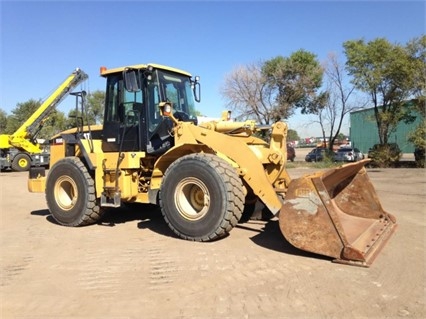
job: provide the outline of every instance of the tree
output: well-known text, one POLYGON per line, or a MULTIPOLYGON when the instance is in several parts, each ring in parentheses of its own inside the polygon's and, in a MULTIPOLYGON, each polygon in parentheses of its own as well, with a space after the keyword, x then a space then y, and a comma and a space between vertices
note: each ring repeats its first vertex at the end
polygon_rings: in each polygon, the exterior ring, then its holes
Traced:
POLYGON ((414 104, 414 109, 421 115, 423 119, 413 132, 410 133, 408 140, 414 144, 416 148, 425 150, 426 146, 426 119, 425 121, 426 113, 426 64, 426 36, 422 36, 414 39, 407 44, 407 50, 412 62, 412 72, 414 76, 414 95, 415 99, 413 100, 414 104))
POLYGON ((411 72, 413 76, 413 93, 414 97, 418 100, 418 106, 419 110, 423 116, 425 116, 426 82, 426 34, 424 36, 412 39, 413 40, 409 41, 406 47, 409 57, 411 64, 411 72))
POLYGON ((337 135, 337 139, 340 141, 345 140, 346 139, 346 135, 342 133, 340 133, 337 135))
MULTIPOLYGON (((38 109, 42 102, 43 101, 31 99, 26 102, 22 103, 18 103, 16 107, 11 111, 11 115, 7 117, 7 123, 5 131, 5 134, 13 134, 26 120, 32 116, 34 112, 38 109)), ((38 133, 36 137, 42 139, 49 139, 53 135, 64 129, 65 121, 65 117, 63 112, 55 110, 49 116, 44 122, 41 129, 38 133)))
POLYGON ((356 40, 348 41, 343 44, 347 59, 346 66, 349 74, 353 76, 352 82, 356 89, 369 94, 374 108, 375 119, 377 126, 380 144, 387 145, 390 133, 394 131, 399 122, 404 121, 408 122, 412 119, 409 108, 404 107, 405 102, 413 92, 414 82, 414 76, 412 72, 413 65, 407 50, 403 46, 396 44, 392 44, 383 38, 378 38, 367 43, 363 40, 356 40))
POLYGON ((262 73, 267 79, 267 83, 271 91, 275 93, 275 101, 276 103, 274 112, 277 119, 286 119, 293 114, 295 108, 300 108, 303 115, 314 112, 323 106, 324 94, 318 92, 322 84, 323 70, 315 55, 304 50, 300 50, 293 53, 287 58, 280 56, 265 62, 262 68, 262 73))
POLYGON ((97 90, 93 92, 88 94, 86 98, 87 106, 89 117, 93 119, 94 123, 98 124, 102 124, 103 120, 105 103, 105 92, 100 90, 97 90))
POLYGON ((224 85, 221 89, 221 93, 228 102, 227 103, 228 107, 241 119, 253 119, 262 124, 270 125, 273 119, 274 101, 272 97, 272 93, 266 83, 266 80, 262 74, 261 69, 261 62, 237 67, 233 71, 226 76, 224 85))
POLYGON ((66 119, 65 115, 62 111, 54 110, 56 111, 52 112, 48 118, 43 126, 43 128, 40 133, 39 138, 49 139, 53 136, 57 134, 65 129, 66 119))
POLYGON ((65 126, 68 129, 73 128, 79 125, 87 125, 102 124, 103 120, 104 110, 105 92, 98 90, 91 93, 88 93, 85 97, 84 115, 81 112, 81 99, 80 103, 78 111, 74 108, 69 111, 65 126), (84 121, 82 122, 76 119, 77 118, 80 118, 84 121))
POLYGON ((321 97, 318 93, 322 79, 322 69, 314 54, 300 49, 287 58, 280 56, 265 62, 261 62, 239 67, 233 70, 225 79, 225 84, 221 91, 231 110, 235 111, 240 118, 253 119, 262 124, 269 124, 290 117, 293 113, 295 108, 301 108, 303 113, 307 113, 321 106, 321 97))
MULTIPOLYGON (((41 100, 30 99, 29 101, 22 103, 18 103, 16 107, 11 111, 11 115, 7 117, 4 111, 0 110, 0 131, 5 134, 12 134, 39 108, 42 103, 41 100)), ((49 139, 54 135, 66 129, 71 128, 76 126, 75 116, 76 112, 74 109, 69 112, 68 117, 65 117, 64 113, 55 109, 43 123, 40 131, 36 137, 43 139, 49 139)), ((99 90, 88 94, 86 97, 86 106, 87 114, 82 115, 84 119, 89 118, 89 124, 98 124, 102 123, 104 110, 104 106, 105 92, 99 90)), ((81 111, 80 109, 78 113, 80 115, 81 111)), ((85 119, 85 124, 87 124, 85 119)))
POLYGON ((0 109, 0 134, 3 134, 5 132, 7 124, 7 114, 4 110, 0 109))
POLYGON ((34 112, 41 104, 41 100, 30 99, 26 102, 22 103, 18 103, 15 108, 11 110, 11 114, 7 117, 7 123, 5 133, 7 134, 11 134, 15 132, 34 112))
POLYGON ((299 141, 300 139, 299 135, 298 135, 297 131, 296 131, 292 129, 288 129, 287 136, 287 141, 299 141))
POLYGON ((335 141, 339 139, 340 132, 344 118, 350 112, 361 107, 350 104, 350 98, 354 91, 354 87, 346 84, 344 66, 339 61, 337 55, 330 53, 324 65, 324 69, 327 85, 327 98, 323 108, 321 108, 317 111, 318 119, 322 132, 324 142, 328 136, 328 148, 332 151, 335 141))

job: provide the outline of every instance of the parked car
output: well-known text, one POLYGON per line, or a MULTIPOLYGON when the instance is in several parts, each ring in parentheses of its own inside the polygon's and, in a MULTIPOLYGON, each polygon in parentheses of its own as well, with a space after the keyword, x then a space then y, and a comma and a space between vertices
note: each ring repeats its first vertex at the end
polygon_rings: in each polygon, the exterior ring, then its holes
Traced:
POLYGON ((307 162, 313 162, 322 161, 327 157, 333 159, 335 154, 335 153, 327 148, 325 148, 317 147, 312 150, 306 155, 305 160, 307 162))
POLYGON ((355 162, 364 159, 364 155, 358 148, 346 147, 342 147, 338 149, 334 158, 335 161, 346 162, 355 162))
POLYGON ((389 156, 389 158, 393 161, 399 161, 402 156, 402 153, 397 143, 388 143, 387 145, 377 144, 373 145, 373 147, 369 149, 368 154, 368 158, 372 158, 373 159, 381 157, 379 156, 385 152, 387 152, 389 156))
POLYGON ((296 153, 294 147, 291 146, 287 146, 287 160, 291 160, 289 161, 293 162, 296 156, 296 153))

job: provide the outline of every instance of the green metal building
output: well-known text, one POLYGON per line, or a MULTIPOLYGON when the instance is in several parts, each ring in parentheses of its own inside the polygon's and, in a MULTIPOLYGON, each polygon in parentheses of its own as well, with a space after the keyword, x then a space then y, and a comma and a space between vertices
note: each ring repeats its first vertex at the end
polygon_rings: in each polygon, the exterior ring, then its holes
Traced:
MULTIPOLYGON (((379 143, 379 139, 376 121, 374 115, 374 108, 370 108, 352 112, 350 114, 350 137, 353 147, 358 147, 365 155, 373 145, 379 143)), ((422 120, 421 114, 413 112, 411 113, 416 116, 415 121, 409 124, 407 124, 402 121, 399 123, 395 132, 391 133, 388 142, 391 143, 397 143, 403 153, 413 153, 415 148, 413 144, 407 141, 409 134, 415 130, 422 120)))

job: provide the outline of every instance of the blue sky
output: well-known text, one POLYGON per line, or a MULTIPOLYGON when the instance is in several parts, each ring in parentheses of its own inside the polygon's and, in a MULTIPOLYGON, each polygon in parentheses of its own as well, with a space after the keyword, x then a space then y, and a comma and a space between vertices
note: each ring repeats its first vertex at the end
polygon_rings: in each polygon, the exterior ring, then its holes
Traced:
MULTIPOLYGON (((151 62, 178 67, 201 77, 202 91, 202 100, 197 108, 206 116, 219 116, 226 105, 219 92, 226 75, 238 66, 272 58, 279 55, 288 56, 301 48, 312 52, 323 62, 329 52, 335 52, 343 59, 342 42, 363 38, 368 41, 381 36, 394 43, 404 44, 411 39, 426 33, 425 18, 426 14, 425 1, 209 1, 7 1, 0 1, 1 52, 0 107, 9 114, 16 104, 32 99, 45 99, 77 66, 89 74, 90 79, 83 88, 90 91, 104 89, 104 81, 99 75, 99 66, 113 67, 151 62)), ((313 124, 310 117, 296 115, 288 120, 290 128, 296 129, 301 136, 319 135, 319 124, 313 124)), ((67 99, 57 108, 66 113, 74 106, 74 100, 67 99)))

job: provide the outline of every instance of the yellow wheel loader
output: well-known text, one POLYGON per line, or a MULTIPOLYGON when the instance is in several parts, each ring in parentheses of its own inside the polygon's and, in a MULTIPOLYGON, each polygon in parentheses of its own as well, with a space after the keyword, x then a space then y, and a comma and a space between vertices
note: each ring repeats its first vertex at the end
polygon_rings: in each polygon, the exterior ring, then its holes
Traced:
POLYGON ((396 227, 395 218, 383 210, 364 168, 366 161, 345 165, 336 169, 303 177, 292 181, 285 168, 287 156, 286 151, 287 124, 279 121, 270 127, 270 142, 266 142, 253 134, 265 127, 258 127, 254 121, 235 122, 229 119, 229 113, 225 112, 220 120, 198 124, 195 109, 195 101, 200 102, 200 80, 181 70, 156 64, 145 64, 111 69, 101 68, 101 74, 106 80, 106 96, 103 126, 78 125, 75 129, 64 131, 51 139, 50 169, 46 177, 44 168, 31 168, 28 184, 30 192, 45 192, 48 208, 58 223, 67 226, 82 226, 99 222, 106 207, 117 207, 126 203, 149 203, 159 205, 164 219, 178 237, 194 241, 211 241, 225 236, 240 220, 245 206, 258 199, 274 215, 278 216, 280 227, 286 239, 293 245, 304 250, 332 257, 336 261, 367 267, 396 227))

